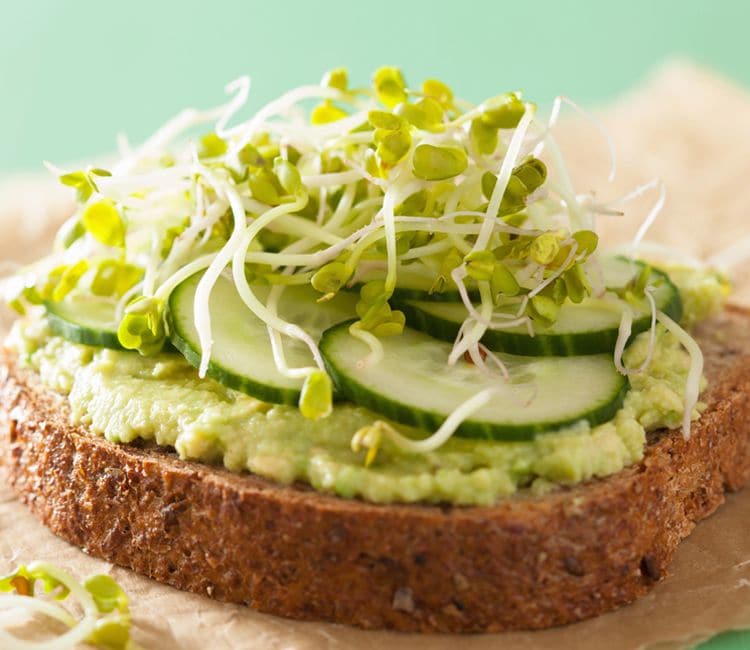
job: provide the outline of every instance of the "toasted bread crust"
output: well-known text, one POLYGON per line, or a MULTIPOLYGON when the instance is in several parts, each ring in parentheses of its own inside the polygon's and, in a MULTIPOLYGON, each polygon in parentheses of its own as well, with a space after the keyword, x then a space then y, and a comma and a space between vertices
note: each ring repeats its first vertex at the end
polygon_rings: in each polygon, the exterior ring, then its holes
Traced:
POLYGON ((724 490, 737 490, 750 479, 750 314, 731 308, 698 332, 711 385, 703 398, 708 406, 688 442, 673 430, 652 438, 642 462, 611 477, 538 498, 519 496, 489 507, 381 506, 322 494, 303 486, 281 486, 248 474, 239 475, 208 465, 181 461, 167 450, 112 444, 70 424, 66 400, 41 387, 34 376, 18 368, 10 357, 0 360, 0 462, 13 489, 39 519, 56 534, 92 554, 184 590, 205 593, 220 600, 243 603, 261 611, 299 619, 326 620, 363 627, 430 632, 469 632, 543 628, 591 617, 635 600, 664 577, 677 544, 724 501, 724 490))

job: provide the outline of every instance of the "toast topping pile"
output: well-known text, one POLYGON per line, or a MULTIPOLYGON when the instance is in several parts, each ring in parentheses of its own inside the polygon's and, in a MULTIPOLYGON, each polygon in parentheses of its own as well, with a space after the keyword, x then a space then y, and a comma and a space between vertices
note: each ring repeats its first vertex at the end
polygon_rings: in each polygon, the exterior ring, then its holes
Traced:
MULTIPOLYGON (((243 77, 226 86, 230 99, 216 109, 183 111, 137 148, 121 138, 121 158, 109 169, 51 170, 78 194, 78 208, 60 230, 51 254, 0 284, 6 301, 20 312, 42 313, 52 334, 79 345, 156 360, 181 356, 197 370, 197 378, 265 405, 287 405, 308 421, 335 422, 336 403, 357 405, 374 415, 354 431, 345 431, 350 452, 372 465, 384 445, 407 455, 429 455, 455 437, 490 440, 489 444, 531 443, 540 436, 581 426, 588 432, 615 419, 632 391, 648 377, 661 340, 687 359, 677 418, 687 438, 701 389, 702 352, 684 328, 683 296, 664 270, 634 259, 664 201, 664 188, 655 180, 606 202, 574 190, 553 133, 562 106, 581 108, 559 97, 546 121, 518 91, 499 94, 476 105, 458 98, 447 84, 432 78, 411 86, 397 67, 381 67, 367 87, 352 86, 344 69, 329 71, 319 83, 293 89, 244 119, 240 117, 251 94, 250 78, 243 77), (628 200, 653 190, 656 201, 621 256, 601 251, 594 224, 598 218, 620 218, 628 200), (626 353, 635 340, 644 353, 626 353)), ((707 313, 720 306, 727 286, 719 276, 688 268, 683 277, 711 277, 707 313)))

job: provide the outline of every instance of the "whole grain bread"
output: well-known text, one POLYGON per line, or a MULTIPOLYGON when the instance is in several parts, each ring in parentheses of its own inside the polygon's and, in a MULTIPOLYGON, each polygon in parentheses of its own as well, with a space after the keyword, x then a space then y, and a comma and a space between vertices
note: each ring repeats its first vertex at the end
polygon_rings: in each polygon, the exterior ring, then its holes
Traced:
POLYGON ((6 479, 34 514, 55 533, 89 553, 177 587, 286 617, 332 621, 364 627, 429 632, 471 632, 545 628, 594 616, 633 601, 665 577, 675 549, 701 519, 712 513, 724 500, 724 490, 737 490, 750 479, 750 312, 731 309, 701 326, 696 335, 704 352, 710 386, 703 397, 707 407, 688 442, 675 430, 652 434, 642 462, 615 475, 541 497, 522 494, 488 507, 377 505, 322 494, 301 485, 281 486, 249 474, 237 475, 215 466, 182 461, 167 449, 112 444, 70 423, 66 400, 40 386, 35 375, 18 367, 7 353, 0 362, 0 464, 6 479))

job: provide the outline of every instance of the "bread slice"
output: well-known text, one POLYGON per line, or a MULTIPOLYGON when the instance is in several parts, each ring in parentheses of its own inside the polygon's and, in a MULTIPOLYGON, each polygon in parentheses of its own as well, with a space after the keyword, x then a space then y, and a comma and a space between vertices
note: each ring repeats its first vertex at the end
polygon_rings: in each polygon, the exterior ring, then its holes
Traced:
POLYGON ((168 449, 115 445, 70 424, 67 404, 6 356, 0 363, 0 460, 7 480, 33 513, 56 534, 96 556, 177 587, 286 617, 331 621, 364 627, 429 632, 469 632, 543 628, 588 618, 633 601, 667 575, 668 565, 679 542, 724 501, 724 490, 737 490, 750 479, 750 312, 734 308, 701 326, 696 335, 704 351, 710 386, 703 398, 708 406, 688 442, 676 431, 663 431, 651 436, 643 462, 613 476, 541 497, 522 495, 485 507, 378 505, 321 494, 302 485, 282 486, 249 474, 237 475, 215 466, 181 461, 168 449))

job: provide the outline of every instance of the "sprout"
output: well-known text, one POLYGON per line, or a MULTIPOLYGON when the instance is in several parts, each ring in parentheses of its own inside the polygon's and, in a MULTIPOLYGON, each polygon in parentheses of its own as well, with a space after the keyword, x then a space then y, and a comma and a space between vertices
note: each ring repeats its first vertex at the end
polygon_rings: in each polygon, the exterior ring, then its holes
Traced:
POLYGON ((325 299, 332 298, 348 280, 351 276, 351 272, 343 262, 337 261, 326 264, 322 267, 312 276, 311 283, 316 290, 324 294, 325 299))
MULTIPOLYGON (((130 639, 131 621, 128 597, 112 577, 105 575, 93 575, 81 584, 65 571, 51 564, 43 562, 35 562, 26 566, 20 565, 10 574, 0 578, 0 592, 7 592, 0 599, 0 603, 54 619, 69 629, 56 638, 40 643, 39 647, 72 648, 84 643, 108 650, 128 650, 135 647, 130 639), (62 606, 62 602, 72 597, 77 601, 81 614, 62 606), (41 598, 36 588, 41 582, 43 592, 50 598, 41 598)), ((0 629, 0 643, 5 648, 36 647, 31 641, 24 640, 0 629)))
POLYGON ((560 307, 557 301, 543 294, 537 294, 529 300, 530 314, 532 318, 540 321, 543 325, 548 326, 554 323, 557 319, 559 313, 560 307))
POLYGON ((326 72, 321 81, 321 85, 339 90, 346 93, 348 86, 348 74, 346 68, 340 67, 326 72))
POLYGON ((443 108, 438 102, 428 97, 413 104, 402 102, 395 107, 394 112, 398 116, 402 117, 412 125, 423 130, 436 132, 443 130, 443 108))
POLYGON ((77 171, 62 175, 59 178, 60 182, 64 185, 74 188, 76 191, 77 200, 81 203, 85 203, 91 196, 94 192, 98 191, 95 177, 106 177, 111 176, 110 172, 103 169, 94 168, 87 171, 77 171))
POLYGON ((492 291, 494 295, 503 294, 510 297, 518 295, 520 291, 520 286, 517 280, 509 268, 501 262, 496 262, 492 272, 491 285, 492 291))
POLYGON ((248 184, 251 196, 259 201, 268 205, 275 206, 281 204, 283 199, 284 189, 281 185, 277 176, 271 171, 265 168, 261 168, 256 170, 248 176, 248 184))
POLYGON ((470 133, 470 141, 478 153, 486 155, 491 155, 496 150, 499 140, 498 129, 488 124, 480 118, 476 118, 471 122, 470 133))
POLYGON ((575 263, 571 268, 565 271, 562 277, 567 297, 575 304, 582 302, 585 297, 591 294, 591 286, 582 267, 579 263, 575 263))
POLYGON ((481 118, 487 125, 494 128, 507 129, 516 128, 525 112, 526 108, 518 93, 508 93, 485 102, 481 118))
POLYGON ((121 297, 126 293, 142 279, 143 273, 142 269, 134 265, 123 262, 119 260, 108 259, 101 262, 98 266, 91 282, 91 290, 94 295, 103 296, 116 296, 121 297))
POLYGON ((572 235, 578 246, 578 251, 585 257, 587 257, 595 251, 598 245, 599 239, 597 234, 590 230, 579 230, 572 235))
POLYGON ((380 110, 373 110, 368 112, 368 122, 374 129, 381 129, 389 131, 396 131, 405 129, 407 125, 406 121, 397 114, 380 110))
POLYGON ((64 268, 54 289, 51 295, 51 299, 56 302, 62 300, 77 286, 80 279, 88 269, 90 264, 85 260, 80 260, 72 265, 64 268))
POLYGON ((198 152, 200 158, 217 158, 222 156, 227 152, 228 146, 226 141, 213 132, 211 132, 203 136, 200 141, 198 152))
POLYGON ((125 225, 113 202, 109 200, 102 200, 88 205, 83 212, 82 219, 83 226, 95 239, 108 246, 124 248, 126 230, 125 225))
POLYGON ((248 143, 238 152, 238 160, 244 165, 254 167, 260 167, 264 166, 266 161, 257 149, 252 143, 248 143))
POLYGON ((332 408, 332 399, 333 389, 331 380, 329 376, 325 371, 319 370, 315 370, 307 376, 302 388, 299 403, 299 407, 300 411, 305 418, 312 420, 316 420, 330 415, 332 408))
POLYGON ((377 98, 386 107, 392 109, 398 104, 406 100, 406 85, 401 71, 395 67, 384 66, 378 69, 373 76, 373 84, 377 98))
POLYGON ((408 131, 401 129, 396 130, 382 129, 375 130, 375 141, 377 144, 377 148, 376 152, 380 160, 386 165, 391 166, 395 165, 405 157, 411 146, 412 141, 411 136, 408 131))
POLYGON ((486 251, 471 251, 464 259, 467 273, 472 279, 487 281, 492 279, 496 263, 496 259, 493 252, 484 250, 486 251))
POLYGON ((431 98, 446 108, 451 108, 453 101, 453 93, 449 87, 444 83, 435 79, 429 79, 423 82, 421 90, 425 97, 431 98))
POLYGON ((466 170, 468 163, 467 155, 464 149, 453 146, 438 146, 427 144, 421 144, 415 148, 413 162, 413 173, 418 178, 432 181, 452 178, 462 173, 466 170))
POLYGON ((289 195, 297 197, 305 193, 304 188, 299 171, 292 163, 281 158, 274 159, 274 171, 281 187, 289 195))
POLYGON ((551 232, 547 232, 535 238, 531 244, 529 251, 530 257, 537 263, 543 265, 548 265, 555 259, 560 251, 560 242, 556 233, 551 232))
POLYGON ((126 307, 124 315, 118 327, 118 340, 123 347, 128 350, 136 350, 146 357, 158 353, 162 349, 166 336, 163 319, 164 304, 161 300, 149 297, 141 297, 126 307))
POLYGON ((314 108, 311 114, 311 124, 316 125, 321 125, 331 123, 343 119, 348 116, 348 113, 344 110, 334 105, 329 99, 314 108))

